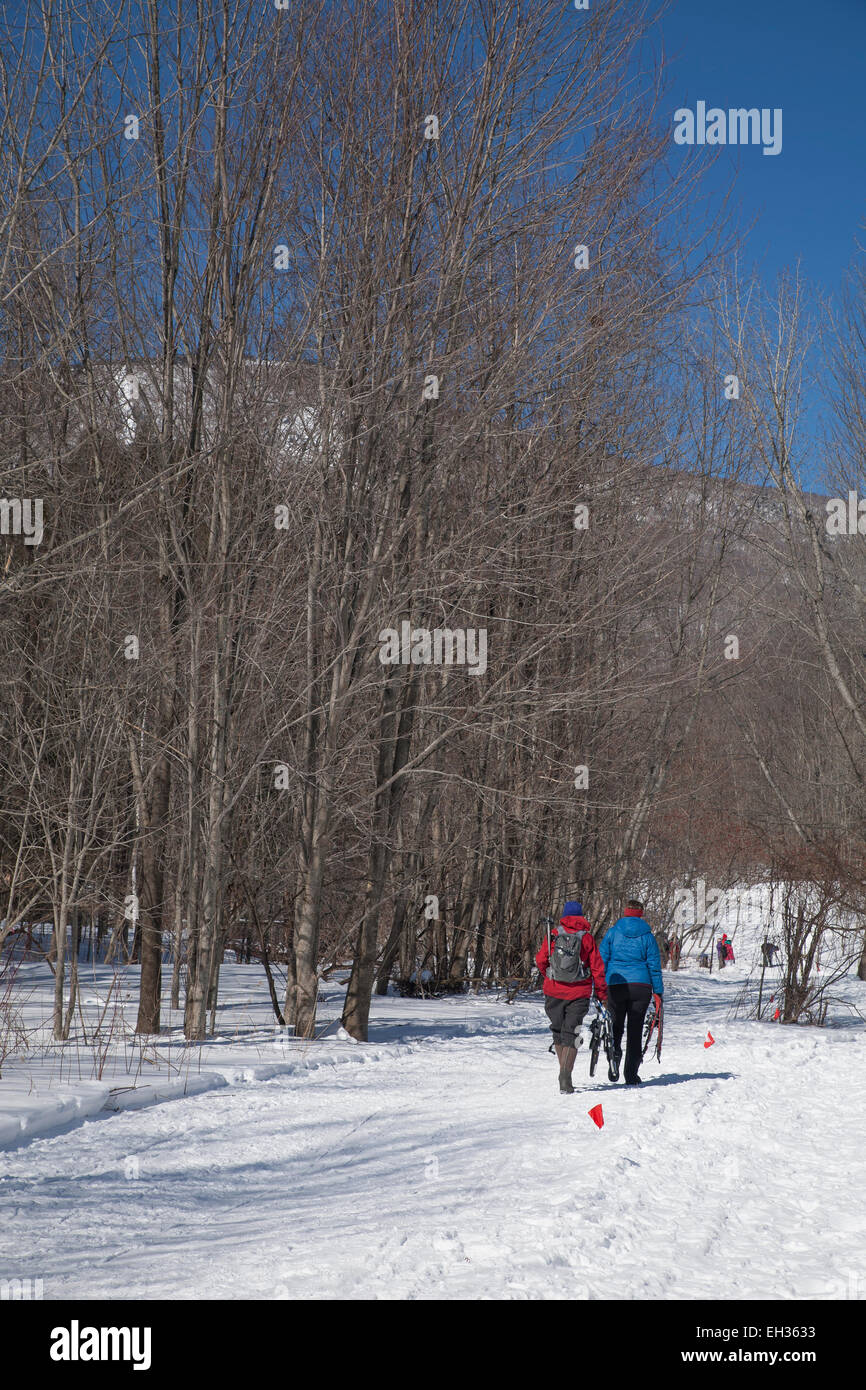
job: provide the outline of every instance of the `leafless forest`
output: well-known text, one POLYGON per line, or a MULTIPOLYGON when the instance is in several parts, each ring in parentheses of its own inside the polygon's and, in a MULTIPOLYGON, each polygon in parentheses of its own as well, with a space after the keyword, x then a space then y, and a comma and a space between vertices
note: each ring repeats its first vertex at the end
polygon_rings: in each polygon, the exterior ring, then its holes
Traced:
POLYGON ((66 1038, 76 1009, 78 944, 88 934, 110 958, 141 962, 138 1032, 159 1032, 161 1004, 182 1006, 190 1041, 212 1030, 225 949, 263 963, 278 1021, 311 1038, 321 973, 351 966, 343 1023, 363 1040, 373 993, 426 969, 443 989, 529 978, 542 913, 576 895, 599 930, 617 916, 621 895, 641 885, 662 927, 674 887, 696 874, 721 885, 770 877, 816 884, 824 899, 858 912, 865 897, 866 541, 829 528, 825 499, 858 492, 866 453, 866 282, 852 278, 844 304, 826 312, 792 272, 773 298, 740 275, 736 228, 703 212, 700 161, 672 151, 664 77, 647 38, 656 4, 618 0, 580 12, 564 0, 355 0, 352 4, 45 0, 4 12, 0 58, 0 942, 51 921, 55 1037, 66 1038), (820 443, 799 424, 801 391, 819 346, 827 426, 820 443), (460 661, 460 642, 484 633, 484 662, 460 661), (387 632, 409 633, 396 661, 382 661, 387 632), (445 658, 436 662, 422 634, 440 632, 445 658))

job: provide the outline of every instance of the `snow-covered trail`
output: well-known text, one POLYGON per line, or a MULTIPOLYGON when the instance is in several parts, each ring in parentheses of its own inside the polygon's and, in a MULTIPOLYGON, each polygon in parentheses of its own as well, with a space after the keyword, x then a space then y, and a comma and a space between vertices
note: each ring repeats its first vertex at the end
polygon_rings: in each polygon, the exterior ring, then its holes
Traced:
POLYGON ((733 984, 687 972, 668 991, 664 1063, 646 1062, 643 1087, 629 1090, 589 1077, 587 1057, 578 1053, 574 1097, 559 1096, 539 995, 510 1006, 487 997, 424 1001, 378 1000, 370 1044, 330 1043, 291 1073, 96 1120, 0 1154, 0 1273, 42 1277, 46 1298, 556 1298, 712 1298, 866 1297, 866 1214, 861 1206, 865 1086, 863 1025, 821 1031, 725 1021, 733 984), (586 1113, 600 1100, 606 1125, 598 1131, 586 1113), (708 1025, 718 1043, 703 1049, 708 1025))

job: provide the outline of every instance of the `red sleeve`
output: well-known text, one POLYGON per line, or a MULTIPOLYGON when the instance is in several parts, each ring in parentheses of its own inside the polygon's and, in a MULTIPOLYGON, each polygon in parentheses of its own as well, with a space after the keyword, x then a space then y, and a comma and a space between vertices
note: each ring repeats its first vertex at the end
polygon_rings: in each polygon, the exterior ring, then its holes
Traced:
POLYGON ((549 960, 549 955, 547 938, 545 937, 541 947, 537 953, 535 959, 536 964, 543 978, 546 978, 546 973, 549 960))
POLYGON ((607 996, 607 984, 605 976, 604 965, 594 937, 587 931, 584 936, 582 944, 582 952, 585 962, 590 968, 597 996, 601 1002, 606 1002, 607 996))

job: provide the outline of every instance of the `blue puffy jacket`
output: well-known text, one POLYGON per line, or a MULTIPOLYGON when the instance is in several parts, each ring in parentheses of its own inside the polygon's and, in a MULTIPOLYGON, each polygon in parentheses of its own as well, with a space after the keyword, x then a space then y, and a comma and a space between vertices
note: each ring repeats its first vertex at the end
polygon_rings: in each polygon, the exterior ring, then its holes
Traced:
POLYGON ((632 913, 621 918, 607 931, 600 944, 600 953, 604 963, 607 985, 627 983, 650 984, 655 993, 663 995, 663 981, 659 948, 649 924, 640 916, 632 913))

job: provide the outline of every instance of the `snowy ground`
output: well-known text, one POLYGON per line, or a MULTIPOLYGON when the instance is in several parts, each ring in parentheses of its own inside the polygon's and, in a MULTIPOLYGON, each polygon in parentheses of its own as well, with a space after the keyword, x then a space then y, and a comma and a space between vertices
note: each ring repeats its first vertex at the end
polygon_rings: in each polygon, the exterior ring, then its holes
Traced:
MULTIPOLYGON (((44 1298, 290 1298, 511 1299, 559 1297, 689 1299, 866 1298, 866 1214, 862 1206, 866 1032, 857 1012, 837 1007, 827 1030, 727 1021, 745 966, 739 967, 711 977, 692 967, 668 977, 664 1060, 643 1065, 644 1086, 630 1090, 588 1076, 588 1057, 578 1053, 574 1097, 559 1096, 540 995, 521 997, 513 1007, 493 995, 424 1001, 376 999, 370 1044, 358 1045, 333 1034, 312 1045, 275 1045, 264 981, 257 967, 226 967, 219 1036, 192 1062, 175 1035, 160 1045, 157 1060, 175 1057, 174 1091, 195 1085, 200 1093, 153 1104, 166 1081, 152 1061, 136 1074, 89 1076, 87 1053, 67 1054, 61 1079, 57 1057, 7 1064, 0 1085, 0 1124, 6 1124, 0 1162, 0 1279, 43 1279, 44 1298), (601 1101, 606 1124, 599 1131, 586 1112, 601 1101), (23 1102, 30 1102, 30 1130, 20 1127, 23 1102), (65 1129, 33 1136, 40 1123, 65 1129), (76 1116, 75 1095, 91 1096, 76 1116)), ((32 1010, 46 1007, 50 979, 28 964, 20 977, 32 1010)), ((322 1018, 338 1018, 342 992, 331 986, 323 999, 322 1018)), ((109 972, 98 966, 90 979, 94 1001, 106 993, 109 972)), ((866 1013, 866 986, 851 980, 843 992, 866 1013)))

